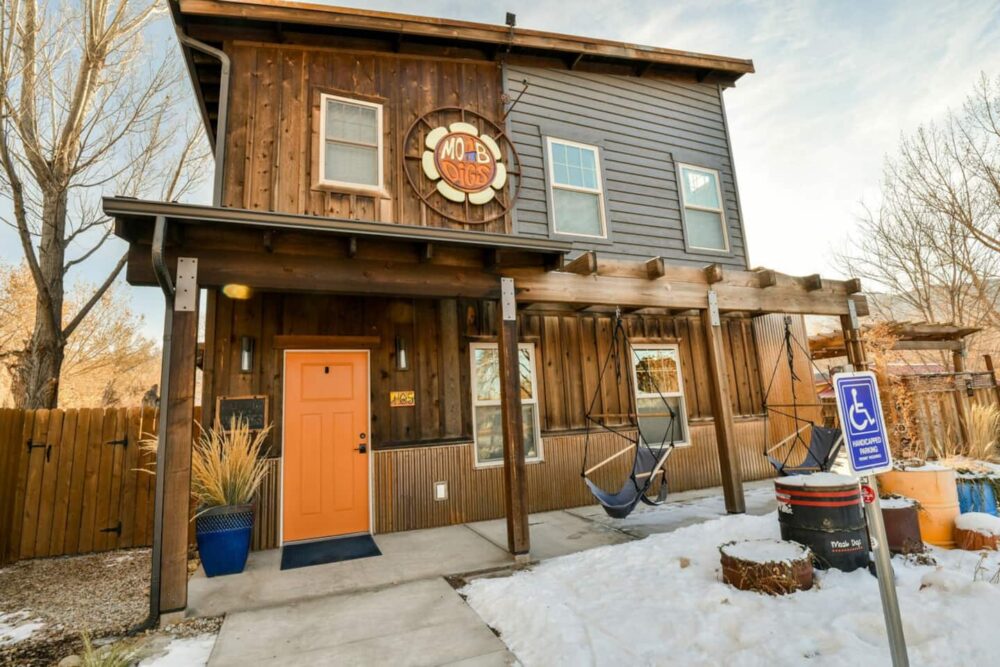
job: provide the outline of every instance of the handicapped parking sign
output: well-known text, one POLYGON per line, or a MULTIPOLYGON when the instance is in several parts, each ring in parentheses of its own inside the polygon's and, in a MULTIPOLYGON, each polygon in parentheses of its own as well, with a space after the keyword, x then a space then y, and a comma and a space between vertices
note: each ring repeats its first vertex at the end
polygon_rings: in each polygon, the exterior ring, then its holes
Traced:
POLYGON ((835 374, 833 382, 840 421, 851 469, 854 473, 867 474, 886 472, 892 469, 892 459, 875 376, 871 371, 835 374))

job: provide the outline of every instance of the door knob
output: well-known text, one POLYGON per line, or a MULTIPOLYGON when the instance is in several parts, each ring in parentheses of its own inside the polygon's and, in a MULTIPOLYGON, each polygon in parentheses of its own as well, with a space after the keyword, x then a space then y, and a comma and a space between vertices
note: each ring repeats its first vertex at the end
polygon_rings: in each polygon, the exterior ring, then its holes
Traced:
POLYGON ((367 449, 366 445, 364 444, 360 444, 356 449, 355 447, 355 451, 357 451, 360 453, 366 453, 367 449))

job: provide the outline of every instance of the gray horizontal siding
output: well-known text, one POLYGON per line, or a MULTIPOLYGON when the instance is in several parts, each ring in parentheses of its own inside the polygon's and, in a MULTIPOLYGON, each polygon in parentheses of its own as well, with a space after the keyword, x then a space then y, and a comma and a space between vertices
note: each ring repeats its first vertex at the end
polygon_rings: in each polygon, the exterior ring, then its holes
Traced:
POLYGON ((516 233, 539 237, 550 237, 545 174, 543 137, 551 136, 600 146, 610 242, 571 239, 576 250, 596 249, 602 256, 645 259, 658 254, 672 261, 700 265, 715 262, 740 268, 748 266, 720 92, 716 86, 650 78, 619 76, 517 66, 506 68, 506 86, 512 97, 517 97, 527 79, 529 86, 509 116, 509 130, 522 162, 522 190, 516 210, 516 233), (730 244, 730 254, 686 251, 675 165, 677 161, 713 168, 720 172, 730 244))

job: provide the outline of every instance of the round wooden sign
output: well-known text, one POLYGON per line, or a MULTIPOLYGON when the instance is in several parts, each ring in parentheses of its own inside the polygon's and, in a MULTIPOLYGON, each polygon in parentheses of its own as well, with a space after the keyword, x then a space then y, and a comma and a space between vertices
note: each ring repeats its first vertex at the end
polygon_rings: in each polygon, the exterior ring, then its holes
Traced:
POLYGON ((501 127, 489 119, 473 111, 456 107, 441 107, 420 117, 410 127, 404 140, 405 171, 410 185, 427 207, 449 220, 470 225, 484 224, 507 215, 520 190, 520 162, 516 151, 501 127), (512 193, 509 180, 512 175, 518 180, 512 193))

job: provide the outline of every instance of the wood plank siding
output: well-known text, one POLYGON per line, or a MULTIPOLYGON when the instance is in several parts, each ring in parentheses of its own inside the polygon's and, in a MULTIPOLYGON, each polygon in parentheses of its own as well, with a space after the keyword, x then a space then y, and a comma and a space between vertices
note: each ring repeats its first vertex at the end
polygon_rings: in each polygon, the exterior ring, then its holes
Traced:
POLYGON ((712 262, 743 269, 748 266, 721 87, 715 85, 661 77, 637 77, 511 65, 505 68, 505 84, 512 99, 524 92, 508 117, 509 130, 524 167, 524 181, 516 213, 516 233, 532 236, 552 236, 546 180, 544 137, 554 137, 598 146, 606 192, 609 233, 608 241, 562 236, 581 250, 593 249, 610 257, 647 259, 657 254, 673 262, 702 266, 712 262), (719 171, 731 252, 719 253, 686 249, 676 168, 677 161, 719 171))
MULTIPOLYGON (((232 84, 223 195, 223 205, 238 208, 451 228, 464 228, 424 206, 407 181, 404 171, 404 154, 421 154, 423 137, 430 128, 421 126, 417 135, 420 145, 403 146, 407 129, 422 115, 440 107, 462 107, 498 122, 501 116, 500 75, 498 63, 441 59, 385 53, 341 51, 328 48, 236 42, 227 42, 225 49, 232 60, 232 84), (383 106, 383 154, 384 190, 381 194, 338 192, 316 186, 320 93, 379 103, 383 106)), ((509 216, 473 227, 486 232, 509 232, 509 216)), ((471 212, 489 214, 494 203, 471 212)))
MULTIPOLYGON (((430 300, 279 293, 261 293, 244 302, 218 297, 209 299, 206 350, 215 358, 203 380, 203 406, 210 421, 216 396, 268 395, 275 429, 270 440, 272 454, 280 453, 283 349, 297 347, 338 349, 367 348, 371 350, 372 421, 371 440, 375 449, 471 440, 472 426, 469 369, 469 343, 494 339, 497 317, 493 302, 461 299, 430 300), (241 374, 238 362, 241 336, 251 336, 256 340, 254 370, 241 374), (415 391, 416 407, 390 408, 389 391, 415 391), (408 348, 409 370, 397 370, 395 360, 397 337, 408 348)), ((535 344, 542 432, 548 434, 578 431, 584 427, 587 405, 597 389, 597 370, 607 356, 613 320, 605 314, 524 312, 519 315, 521 340, 535 344)), ((707 371, 703 331, 696 316, 630 315, 626 321, 630 338, 679 343, 689 420, 711 419, 710 399, 703 386, 707 371)), ((735 415, 759 414, 761 390, 752 327, 748 319, 723 318, 725 341, 735 415)), ((596 406, 600 412, 619 412, 629 404, 626 387, 605 386, 596 406)))
MULTIPOLYGON (((497 467, 474 468, 471 443, 420 448, 406 448, 376 451, 374 464, 375 501, 375 530, 381 533, 500 518, 503 514, 503 470, 497 467), (448 500, 434 501, 434 482, 448 483, 448 500)), ((592 504, 593 498, 579 476, 585 436, 579 433, 544 437, 545 461, 527 464, 528 501, 530 513, 592 504)), ((692 445, 678 449, 668 460, 667 471, 671 491, 718 486, 721 480, 713 426, 709 422, 691 426, 692 445)), ((747 418, 736 422, 737 450, 744 480, 764 479, 773 475, 773 470, 761 454, 763 427, 760 418, 747 418)), ((609 489, 616 489, 626 477, 630 461, 622 457, 595 473, 595 481, 609 489)), ((592 436, 590 456, 599 461, 621 449, 623 441, 605 432, 592 436)))

